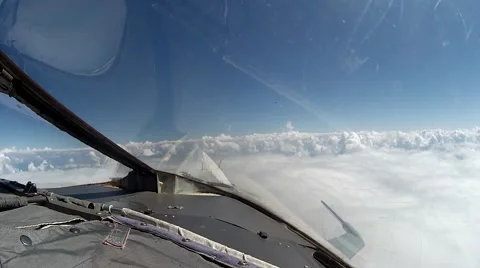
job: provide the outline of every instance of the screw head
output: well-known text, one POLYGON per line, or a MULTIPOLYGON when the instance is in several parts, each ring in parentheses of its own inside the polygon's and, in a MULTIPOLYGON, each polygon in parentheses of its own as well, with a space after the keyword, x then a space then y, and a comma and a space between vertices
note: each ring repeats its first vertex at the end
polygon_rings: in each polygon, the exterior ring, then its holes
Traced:
POLYGON ((21 243, 26 246, 30 246, 32 245, 32 241, 29 237, 25 235, 21 235, 20 238, 21 243))

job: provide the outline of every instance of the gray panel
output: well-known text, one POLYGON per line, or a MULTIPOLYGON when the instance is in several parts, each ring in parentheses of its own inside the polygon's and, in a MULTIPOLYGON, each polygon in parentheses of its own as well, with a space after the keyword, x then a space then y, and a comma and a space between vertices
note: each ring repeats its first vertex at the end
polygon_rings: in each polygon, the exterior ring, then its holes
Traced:
POLYGON ((256 234, 244 229, 239 228, 233 225, 207 217, 180 215, 151 214, 151 216, 161 219, 189 230, 220 243, 280 267, 322 267, 312 258, 314 250, 300 246, 290 241, 270 237, 265 240, 256 234))
POLYGON ((310 246, 312 245, 276 221, 252 208, 232 198, 221 196, 199 196, 159 194, 151 192, 143 192, 127 194, 120 194, 110 188, 103 194, 101 186, 95 186, 92 190, 87 186, 79 186, 79 188, 73 187, 53 191, 66 195, 80 197, 87 192, 91 196, 100 196, 96 198, 88 198, 92 201, 99 202, 119 201, 124 203, 143 204, 153 211, 152 216, 175 224, 226 245, 281 267, 322 267, 324 267, 313 258, 314 249, 299 246, 298 244, 310 246), (268 239, 261 238, 257 233, 261 231, 268 233, 268 239))
POLYGON ((60 212, 55 211, 40 205, 32 204, 28 204, 30 205, 11 210, 0 212, 0 223, 2 227, 16 227, 23 226, 38 225, 44 223, 69 222, 79 218, 78 216, 65 214, 60 212))
POLYGON ((141 192, 132 194, 128 194, 122 190, 114 188, 91 185, 85 186, 75 186, 48 190, 61 194, 97 202, 104 202, 128 200, 144 204, 157 213, 174 214, 198 216, 207 216, 230 222, 256 233, 263 231, 267 232, 269 236, 281 238, 297 242, 305 245, 314 246, 309 243, 289 230, 281 224, 260 212, 232 198, 221 196, 199 196, 158 194, 151 192, 141 192), (169 204, 171 206, 182 206, 182 209, 168 209, 169 204))
POLYGON ((0 227, 0 264, 1 268, 16 267, 49 267, 53 268, 86 267, 186 267, 217 268, 217 265, 205 260, 197 254, 182 248, 170 242, 151 235, 134 230, 131 231, 125 248, 121 249, 105 245, 102 242, 112 230, 111 225, 96 221, 92 221, 75 225, 76 230, 72 233, 71 226, 57 226, 41 230, 31 230, 0 227))
POLYGON ((255 233, 262 231, 267 232, 269 236, 281 238, 304 244, 310 244, 289 230, 284 226, 276 221, 252 208, 232 198, 221 196, 200 196, 178 195, 160 195, 150 192, 142 192, 125 198, 129 200, 146 204, 156 213, 163 214, 173 214, 199 216, 216 218, 228 222, 233 223, 255 233), (168 206, 182 206, 182 209, 169 209, 168 206))
POLYGON ((46 189, 48 191, 54 192, 60 195, 66 195, 80 199, 85 199, 89 200, 106 198, 109 199, 116 196, 120 196, 128 194, 127 192, 121 189, 109 187, 105 187, 96 185, 81 185, 77 186, 74 186, 58 188, 54 188, 46 189))

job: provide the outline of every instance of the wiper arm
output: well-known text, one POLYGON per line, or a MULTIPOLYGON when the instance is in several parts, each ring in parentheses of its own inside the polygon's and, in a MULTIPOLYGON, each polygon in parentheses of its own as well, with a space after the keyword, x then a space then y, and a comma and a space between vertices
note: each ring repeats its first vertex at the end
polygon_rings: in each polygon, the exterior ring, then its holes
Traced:
POLYGON ((15 181, 0 179, 0 187, 11 192, 14 196, 0 196, 0 211, 13 209, 33 203, 41 204, 53 210, 67 214, 80 216, 88 220, 100 220, 107 214, 101 211, 101 205, 96 203, 71 197, 59 195, 42 189, 37 189, 34 183, 29 182, 25 185, 15 181))
POLYGON ((343 253, 349 258, 351 258, 359 252, 365 245, 365 243, 359 232, 350 224, 344 220, 331 208, 322 200, 322 203, 332 214, 341 224, 346 233, 338 237, 328 240, 332 245, 343 253))
POLYGON ((24 185, 16 181, 12 181, 3 179, 0 178, 0 186, 18 196, 32 197, 38 195, 36 184, 33 183, 29 181, 26 185, 24 185))
POLYGON ((350 224, 344 220, 331 208, 322 200, 322 204, 329 210, 338 221, 342 224, 342 228, 348 233, 350 233, 361 239, 361 236, 357 230, 350 224))

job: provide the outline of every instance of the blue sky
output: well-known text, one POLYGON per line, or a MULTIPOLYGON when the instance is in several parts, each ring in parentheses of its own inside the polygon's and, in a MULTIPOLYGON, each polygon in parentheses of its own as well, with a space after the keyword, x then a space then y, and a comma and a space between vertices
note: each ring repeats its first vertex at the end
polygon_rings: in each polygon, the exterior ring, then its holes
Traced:
MULTIPOLYGON (((101 4, 94 1, 80 1, 67 5, 59 1, 37 4, 20 0, 15 23, 9 20, 0 21, 1 48, 19 63, 27 73, 68 107, 96 128, 117 142, 172 139, 221 134, 239 135, 248 133, 282 131, 287 121, 291 121, 300 131, 387 130, 470 127, 478 124, 480 94, 479 90, 480 48, 474 4, 462 0, 455 3, 434 1, 275 1, 178 1, 172 4, 162 1, 153 1, 148 5, 133 1, 107 1, 101 4), (93 76, 84 75, 104 65, 112 56, 116 58, 106 72, 93 76)), ((0 120, 2 126, 0 147, 78 147, 79 143, 45 123, 0 104, 0 120)), ((4 4, 0 15, 15 11, 4 4)))

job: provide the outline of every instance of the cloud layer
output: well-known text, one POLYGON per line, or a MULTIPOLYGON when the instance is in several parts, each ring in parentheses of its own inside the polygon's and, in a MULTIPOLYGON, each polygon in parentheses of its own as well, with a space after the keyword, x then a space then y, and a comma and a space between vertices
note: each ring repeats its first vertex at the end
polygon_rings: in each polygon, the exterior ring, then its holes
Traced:
MULTIPOLYGON (((214 160, 232 183, 270 207, 278 210, 287 218, 301 218, 311 228, 327 239, 341 232, 341 228, 321 205, 319 200, 324 200, 362 234, 367 246, 352 260, 361 267, 479 267, 480 259, 476 253, 480 250, 476 237, 480 236, 480 178, 480 128, 450 131, 432 130, 409 132, 304 133, 292 131, 282 133, 256 134, 235 137, 223 135, 189 140, 134 143, 123 144, 124 148, 156 168, 176 171, 194 148, 200 148, 214 160)), ((55 150, 50 148, 38 149, 21 149, 12 148, 0 150, 0 176, 21 181, 35 180, 40 186, 70 185, 104 180, 127 171, 95 150, 88 149, 55 150)))

